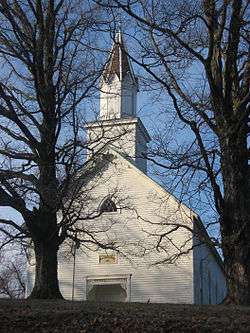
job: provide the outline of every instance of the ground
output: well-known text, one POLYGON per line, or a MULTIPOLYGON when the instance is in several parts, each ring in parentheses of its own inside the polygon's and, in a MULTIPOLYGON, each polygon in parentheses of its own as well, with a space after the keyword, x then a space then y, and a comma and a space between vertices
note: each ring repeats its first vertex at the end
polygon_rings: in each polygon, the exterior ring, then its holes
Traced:
POLYGON ((219 332, 250 332, 250 308, 245 307, 221 306, 204 306, 161 304, 121 303, 105 303, 99 304, 88 302, 52 301, 39 301, 23 300, 15 301, 3 299, 0 302, 0 332, 6 332, 25 333, 31 332, 38 333, 42 332, 79 333, 116 333, 124 332, 128 333, 139 332, 190 332, 194 333, 219 332))

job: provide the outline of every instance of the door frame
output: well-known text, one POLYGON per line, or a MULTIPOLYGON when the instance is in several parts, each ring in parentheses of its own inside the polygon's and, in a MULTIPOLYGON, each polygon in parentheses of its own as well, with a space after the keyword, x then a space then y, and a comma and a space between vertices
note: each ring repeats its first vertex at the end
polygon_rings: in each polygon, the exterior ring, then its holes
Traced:
POLYGON ((94 286, 99 285, 119 284, 125 291, 127 296, 125 302, 131 302, 131 286, 132 274, 114 274, 110 275, 89 275, 85 277, 85 284, 86 288, 85 289, 85 299, 86 301, 88 297, 88 293, 91 291, 94 286))

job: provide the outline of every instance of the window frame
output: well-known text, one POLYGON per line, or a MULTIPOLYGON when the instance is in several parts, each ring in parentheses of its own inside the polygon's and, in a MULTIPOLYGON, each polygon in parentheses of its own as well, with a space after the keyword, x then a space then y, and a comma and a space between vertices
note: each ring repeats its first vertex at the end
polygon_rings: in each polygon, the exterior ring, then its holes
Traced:
POLYGON ((118 208, 114 200, 113 201, 110 197, 106 197, 101 203, 99 207, 99 211, 101 214, 106 213, 116 213, 118 212, 118 208), (109 204, 111 207, 112 205, 112 210, 103 209, 103 208, 105 204, 107 208, 109 204))

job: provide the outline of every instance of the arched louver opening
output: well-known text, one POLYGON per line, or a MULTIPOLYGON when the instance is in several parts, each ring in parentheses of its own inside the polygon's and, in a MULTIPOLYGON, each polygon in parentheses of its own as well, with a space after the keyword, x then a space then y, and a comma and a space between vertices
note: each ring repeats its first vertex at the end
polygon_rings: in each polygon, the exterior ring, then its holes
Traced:
POLYGON ((105 199, 101 205, 100 210, 101 213, 106 212, 116 212, 117 210, 117 208, 114 202, 109 198, 108 198, 106 199, 105 199))

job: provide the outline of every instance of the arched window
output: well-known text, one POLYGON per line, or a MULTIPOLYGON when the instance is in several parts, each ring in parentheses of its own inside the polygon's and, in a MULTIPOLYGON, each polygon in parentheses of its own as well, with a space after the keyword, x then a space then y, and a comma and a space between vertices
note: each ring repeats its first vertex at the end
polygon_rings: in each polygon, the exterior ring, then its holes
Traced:
POLYGON ((116 212, 117 210, 117 208, 114 202, 114 201, 109 198, 105 199, 101 205, 100 210, 101 213, 106 212, 116 212))

